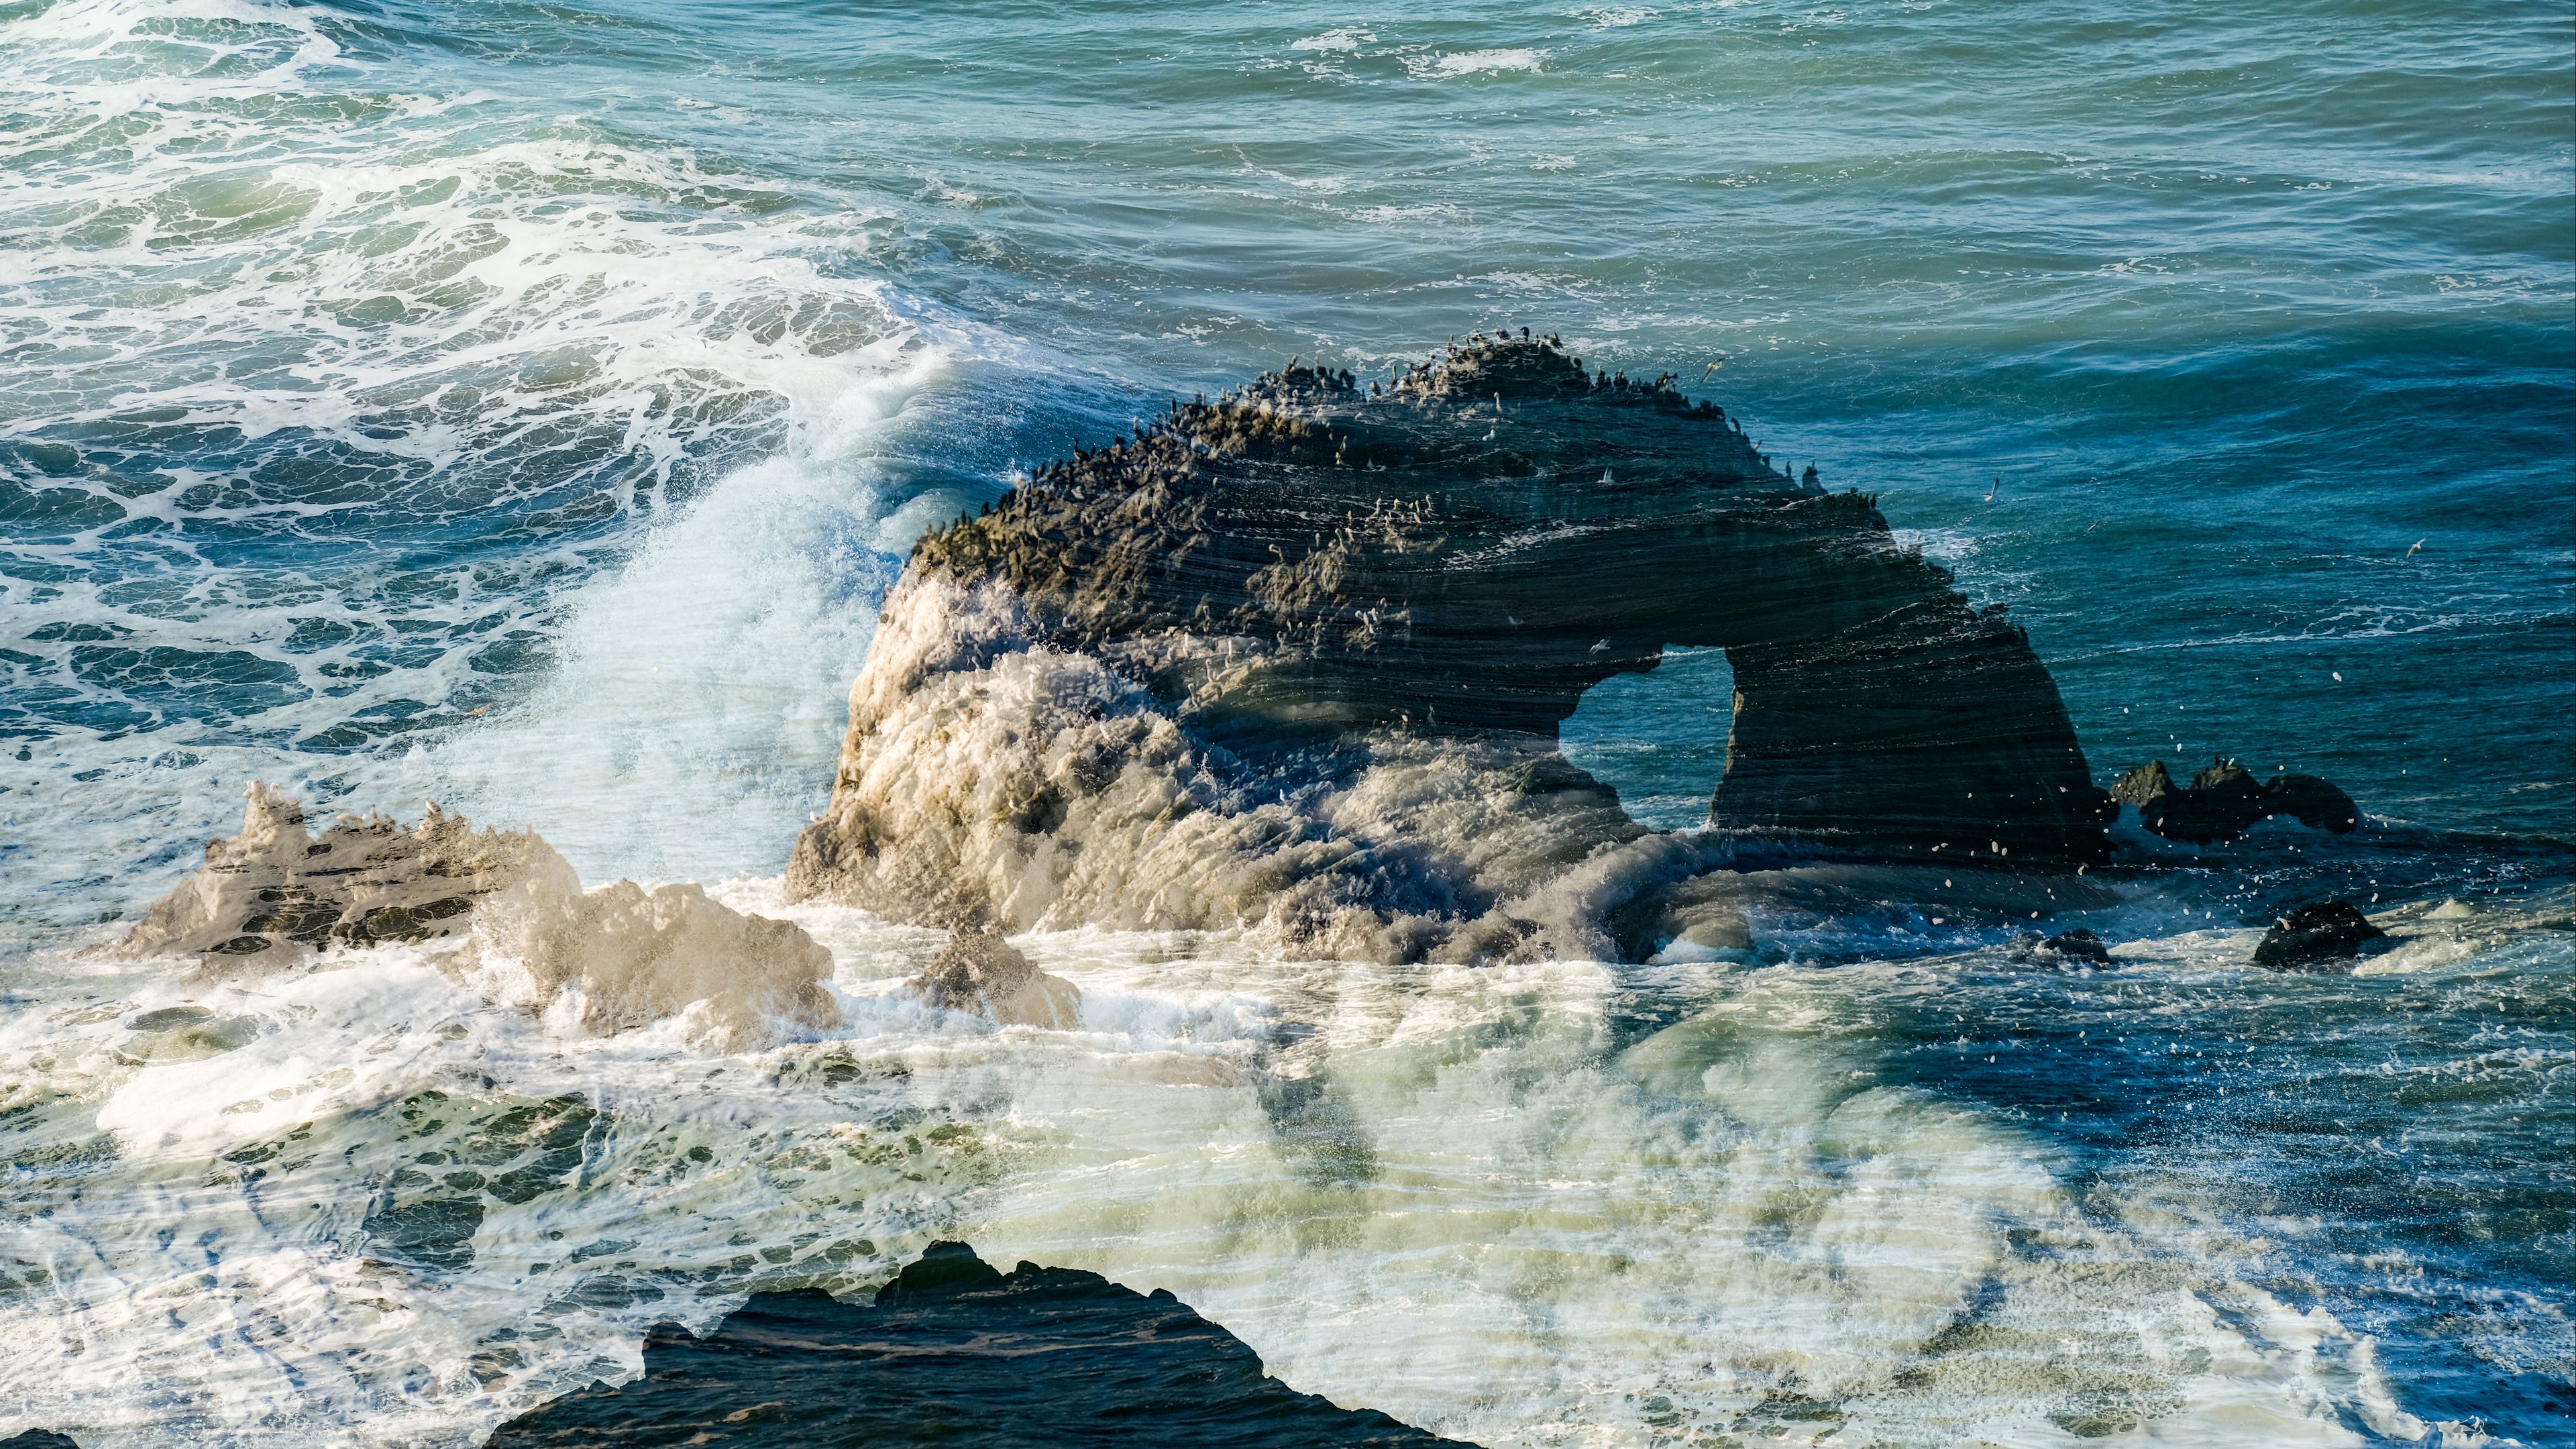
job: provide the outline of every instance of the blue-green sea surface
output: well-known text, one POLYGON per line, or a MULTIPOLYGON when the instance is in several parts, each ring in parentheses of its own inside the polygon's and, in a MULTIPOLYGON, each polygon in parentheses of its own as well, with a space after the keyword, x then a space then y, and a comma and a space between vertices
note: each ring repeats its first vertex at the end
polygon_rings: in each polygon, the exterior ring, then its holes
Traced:
MULTIPOLYGON (((869 1288, 939 1237, 1178 1293, 1295 1387, 1480 1444, 2561 1444, 2576 1413, 2576 866, 2576 21, 2563 5, 2317 0, 2253 7, 2134 3, 1248 5, 10 0, 0 4, 0 1431, 44 1426, 99 1444, 462 1444, 591 1377, 632 1373, 652 1322, 710 1323, 754 1288, 869 1288), (1023 944, 1086 991, 1083 1032, 1010 1037, 895 1003, 929 938, 776 896, 789 842, 827 795, 849 686, 912 537, 1165 404, 1302 356, 1377 376, 1474 329, 1526 325, 1725 405, 1774 458, 1864 492, 1979 602, 2008 604, 2054 672, 2096 772, 2230 756, 2337 780, 2369 817, 2352 838, 2271 826, 2224 852, 2122 834, 2111 907, 2059 916, 2114 943, 2108 968, 2035 975, 2003 922, 1783 884, 1737 957, 1468 973, 1263 961, 1232 941, 1071 934, 1023 944), (846 1023, 819 1040, 713 1059, 672 1031, 593 1040, 503 1004, 420 955, 234 986, 77 955, 191 870, 261 778, 328 810, 450 808, 543 833, 590 879, 702 880, 830 945, 846 1023), (2373 910, 2399 940, 2352 977, 2276 977, 2246 959, 2277 910, 2332 894, 2373 910)), ((1565 730, 1568 751, 1654 826, 1697 824, 1724 758, 1731 679, 1711 652, 1601 686, 1565 730)))

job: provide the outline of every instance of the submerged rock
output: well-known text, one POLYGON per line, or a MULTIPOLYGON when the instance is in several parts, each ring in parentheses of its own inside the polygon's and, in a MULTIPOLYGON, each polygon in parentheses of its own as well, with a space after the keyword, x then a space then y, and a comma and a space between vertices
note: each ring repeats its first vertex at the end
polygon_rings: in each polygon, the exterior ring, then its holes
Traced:
POLYGON ((2121 777, 2109 792, 2114 802, 2135 807, 2145 828, 2169 838, 2202 845, 2230 841, 2261 820, 2274 815, 2289 815, 2314 828, 2342 833, 2356 830, 2360 816, 2353 800, 2339 788, 2316 776, 2284 773, 2262 784, 2233 761, 2219 760, 2197 774, 2188 786, 2176 786, 2161 760, 2153 760, 2121 777))
POLYGON ((2063 969, 2076 965, 2109 965, 2112 959, 2104 942, 2090 929, 2076 928, 2056 935, 2044 936, 2036 932, 2022 933, 2011 940, 2005 948, 2009 957, 2018 963, 2053 969, 2063 969))
POLYGON ((525 972, 530 1005, 542 1009, 571 993, 584 1028, 603 1033, 637 1027, 696 1005, 701 1032, 730 1047, 760 1040, 768 1017, 819 1028, 838 1022, 837 1006, 820 984, 832 971, 829 953, 794 924, 733 912, 690 883, 646 888, 625 880, 585 893, 572 866, 534 833, 480 830, 430 804, 420 825, 407 831, 385 816, 343 817, 316 837, 299 803, 264 784, 252 784, 242 832, 207 844, 205 866, 151 907, 112 949, 128 957, 195 955, 201 971, 220 978, 289 969, 322 949, 469 937, 463 957, 442 957, 443 964, 510 964, 525 972))
POLYGON ((2104 810, 2053 684, 2019 629, 1960 597, 1947 574, 1895 540, 1870 497, 1830 493, 1774 468, 1722 411, 1670 387, 1592 375, 1553 341, 1481 337, 1381 385, 1293 364, 1215 402, 1182 403, 1131 439, 1048 466, 997 505, 919 540, 856 682, 830 811, 796 843, 789 887, 927 925, 1258 929, 1281 950, 1388 959, 1618 958, 1694 926, 1643 900, 1707 864, 1705 843, 1650 833, 1558 749, 1557 729, 1594 683, 1657 666, 1667 645, 1724 647, 1737 680, 1729 760, 1713 791, 1712 824, 1795 847, 2057 869, 2105 857, 2104 810))
POLYGON ((490 1449, 610 1444, 638 1449, 716 1444, 772 1449, 868 1446, 872 1449, 1022 1449, 1033 1445, 1243 1446, 1247 1449, 1430 1449, 1454 1444, 1371 1410, 1347 1410, 1267 1376, 1253 1350, 1163 1291, 1142 1295, 1095 1274, 1023 1263, 1005 1276, 960 1243, 935 1243, 866 1306, 842 1303, 817 1290, 755 1294, 703 1340, 667 1323, 647 1335, 641 1378, 566 1396, 501 1427, 490 1449))
POLYGON ((1754 941, 1740 901, 1741 882, 1726 876, 1702 876, 1647 890, 1609 916, 1608 923, 1622 954, 1630 959, 1711 960, 1752 952, 1754 941))
POLYGON ((1021 1024, 1067 1030, 1079 1025, 1080 990, 1065 979, 1040 971, 1026 956, 989 929, 956 930, 925 973, 908 983, 908 988, 933 1007, 978 1014, 1004 1025, 1021 1024))
POLYGON ((2111 960, 2108 949, 2096 933, 2088 929, 2078 928, 2041 939, 2037 944, 2039 950, 2063 957, 2095 964, 2108 964, 2111 960))
POLYGON ((2387 936, 2350 902, 2338 900, 2304 905, 2276 921, 2255 948, 2254 963, 2274 970, 2329 973, 2350 969, 2337 963, 2356 956, 2370 942, 2387 936))

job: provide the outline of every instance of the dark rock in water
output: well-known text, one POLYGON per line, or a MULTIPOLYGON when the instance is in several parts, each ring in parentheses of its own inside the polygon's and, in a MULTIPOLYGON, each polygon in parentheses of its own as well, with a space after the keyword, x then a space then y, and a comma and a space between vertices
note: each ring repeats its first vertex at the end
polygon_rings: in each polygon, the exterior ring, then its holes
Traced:
POLYGON ((2286 773, 2262 784, 2233 761, 2220 760, 2198 773, 2188 786, 2177 786, 2159 759, 2124 774, 2109 791, 2112 801, 2137 808, 2142 823, 2150 830, 2169 838, 2203 845, 2231 840, 2259 821, 2273 815, 2289 815, 2314 828, 2346 833, 2358 827, 2359 814, 2353 800, 2333 784, 2313 776, 2286 773))
POLYGON ((29 1430, 0 1441, 0 1449, 81 1449, 77 1442, 65 1435, 45 1430, 29 1430))
POLYGON ((1140 1294, 1090 1273, 1023 1264, 1006 1276, 983 1263, 965 1244, 939 1242, 877 1294, 873 1308, 844 1304, 818 1291, 756 1294, 705 1340, 665 1323, 647 1337, 642 1379, 615 1389, 603 1385, 559 1399, 500 1428, 491 1449, 726 1445, 752 1449, 966 1449, 1066 1445, 1191 1449, 1212 1445, 1428 1449, 1455 1444, 1370 1410, 1347 1410, 1268 1378, 1252 1350, 1166 1293, 1140 1294))
POLYGON ((2367 943, 2387 936, 2350 902, 2337 900, 2301 906, 2268 929, 2254 952, 2255 963, 2278 971, 2333 972, 2349 969, 2337 963, 2357 955, 2367 943))
POLYGON ((2020 934, 2007 945, 2007 953, 2017 961, 2037 966, 2062 969, 2074 963, 2093 964, 2108 964, 2111 959, 2107 947, 2093 931, 2077 928, 2057 935, 2044 937, 2035 932, 2020 934))
POLYGON ((2089 929, 2077 928, 2044 939, 2038 943, 2040 949, 2066 957, 2091 963, 2108 964, 2111 959, 2108 949, 2096 934, 2089 929))
POLYGON ((939 927, 1257 928, 1282 949, 1394 959, 1618 955, 1610 914, 1693 871, 1699 847, 1648 832, 1558 750, 1557 727, 1602 679, 1656 668, 1667 645, 1725 648, 1737 683, 1729 754, 1710 812, 1715 825, 1868 857, 1930 855, 2047 871, 2105 858, 2105 812, 2052 681, 2018 628, 1958 595, 1946 573, 1894 539, 1870 496, 1830 493, 1774 469, 1724 413, 1671 387, 1592 375, 1551 341, 1482 337, 1380 385, 1293 364, 1215 402, 1181 403, 1130 439, 1047 466, 984 513, 922 537, 888 602, 853 704, 830 812, 797 842, 789 887, 939 927))
POLYGON ((2191 786, 2177 786, 2159 759, 2122 776, 2109 791, 2115 802, 2135 806, 2145 827, 2169 838, 2204 844, 2232 839, 2268 814, 2260 786, 2234 765, 2216 765, 2196 776, 2191 786))
POLYGON ((2177 809, 2198 816, 2201 822, 2223 828, 2230 835, 2236 834, 2272 812, 2262 784, 2233 761, 2214 761, 2211 766, 2197 773, 2177 804, 2177 809))
POLYGON ((2353 799, 2338 787, 2321 778, 2305 774, 2287 773, 2275 776, 2264 788, 2274 814, 2287 813, 2312 828, 2346 834, 2358 828, 2360 814, 2353 799))

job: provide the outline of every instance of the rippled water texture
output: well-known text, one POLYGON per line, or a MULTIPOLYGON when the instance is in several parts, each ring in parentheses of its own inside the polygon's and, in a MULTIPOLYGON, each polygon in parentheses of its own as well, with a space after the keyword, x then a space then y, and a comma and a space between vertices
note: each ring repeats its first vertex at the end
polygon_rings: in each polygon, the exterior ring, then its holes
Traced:
MULTIPOLYGON (((2564 6, 2003 4, 1321 7, 12 0, 0 5, 0 994, 0 1428, 70 1428, 84 1443, 456 1443, 637 1358, 654 1321, 707 1327, 754 1289, 868 1290, 938 1237, 1179 1294, 1295 1388, 1477 1443, 2562 1443, 2571 1425, 2576 933, 2568 929, 2576 674, 2576 89, 2564 6), (1164 403, 1302 355, 1369 375, 1498 323, 1560 331, 1583 358, 1718 399, 1776 459, 1865 491, 1978 601, 2009 604, 2054 672, 2096 772, 2222 753, 2336 779, 2371 818, 2348 840, 2280 828, 2206 856, 2133 835, 2091 926, 2118 948, 2108 970, 2033 974, 1996 920, 1939 916, 1887 881, 1773 881, 1741 960, 1462 971, 1265 960, 1228 939, 1071 933, 1022 945, 1087 993, 1079 1032, 995 1031, 899 999, 930 937, 775 897, 789 842, 826 795, 848 687, 913 536, 1164 403), (546 835, 587 878, 705 879, 736 904, 796 916, 832 948, 844 1027, 760 1053, 707 1056, 673 1024, 606 1039, 493 1002, 421 950, 231 987, 71 955, 184 875, 262 777, 327 810, 446 804, 546 835), (2329 893, 2366 903, 2401 940, 2354 977, 2280 978, 2244 965, 2272 911, 2329 893)), ((1600 686, 1566 730, 1569 751, 1654 826, 1696 824, 1724 758, 1729 676, 1708 652, 1600 686)))

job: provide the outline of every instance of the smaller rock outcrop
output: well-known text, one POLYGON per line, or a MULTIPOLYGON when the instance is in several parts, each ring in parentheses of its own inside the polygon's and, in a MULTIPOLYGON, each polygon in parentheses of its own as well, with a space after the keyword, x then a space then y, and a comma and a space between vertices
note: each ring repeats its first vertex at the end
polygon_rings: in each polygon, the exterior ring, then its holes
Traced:
POLYGON ((2343 790, 2316 776, 2285 773, 2261 783, 2232 760, 2220 760, 2195 775, 2188 786, 2177 785, 2159 759, 2124 774, 2110 789, 2112 801, 2136 808, 2145 828, 2168 838, 2204 845, 2232 840, 2259 821, 2273 815, 2290 815, 2310 827, 2340 833, 2354 831, 2360 819, 2356 805, 2343 790))
POLYGON ((242 832, 208 843, 204 867, 152 906, 111 950, 126 957, 196 956, 201 974, 228 977, 288 970, 323 950, 465 938, 466 949, 441 960, 452 971, 505 962, 525 971, 527 1004, 543 1011, 570 996, 583 1029, 603 1034, 638 1027, 696 1005, 701 1033, 729 1049, 758 1043, 770 1018, 816 1028, 837 1024, 838 1008, 821 984, 831 973, 830 953, 795 924, 729 910, 692 882, 646 888, 625 880, 585 893, 573 867, 533 832, 479 830, 431 803, 418 827, 405 829, 386 816, 342 817, 316 837, 299 802, 264 784, 252 784, 242 832))
POLYGON ((1211 1445, 1309 1449, 1473 1449, 1367 1409, 1346 1409, 1268 1376, 1255 1350, 1162 1290, 1142 1294, 1092 1273, 1021 1262, 1007 1275, 986 1264, 964 1243, 936 1242, 868 1302, 842 1303, 818 1289, 757 1293, 701 1337, 668 1322, 646 1334, 641 1375, 615 1387, 600 1381, 502 1425, 490 1449, 560 1449, 574 1445, 653 1449, 719 1444, 734 1449, 796 1449, 864 1445, 876 1449, 987 1449, 1118 1445, 1125 1449, 1197 1449, 1211 1445))
POLYGON ((210 972, 271 968, 334 945, 363 946, 462 935, 475 904, 507 883, 545 892, 579 891, 572 868, 532 833, 477 830, 430 803, 419 826, 406 831, 388 817, 343 817, 315 838, 300 803, 262 782, 249 785, 243 830, 235 836, 209 842, 199 872, 152 906, 115 948, 126 956, 196 955, 210 972))
POLYGON ((2077 928, 2039 940, 2035 948, 2041 952, 2093 964, 2108 964, 2111 960, 2108 949, 2095 932, 2088 929, 2077 928))
POLYGON ((2356 804, 2345 791, 2322 778, 2304 774, 2286 773, 2276 776, 2263 787, 2272 813, 2289 815, 2314 828, 2346 834, 2356 829, 2360 818, 2356 804))
POLYGON ((2277 919, 2253 952, 2255 963, 2272 970, 2288 972, 2334 973, 2350 969, 2341 963, 2359 954, 2366 945, 2387 935, 2350 902, 2338 900, 2304 905, 2277 919))
POLYGON ((1071 982, 1039 970, 1028 958, 992 930, 957 929, 926 971, 908 983, 906 988, 932 1007, 981 1015, 1003 1025, 1028 1025, 1065 1030, 1078 1026, 1080 991, 1071 982))
POLYGON ((2108 965, 2111 960, 2107 947, 2093 931, 2077 928, 2052 936, 2043 936, 2035 932, 2019 934, 2004 948, 2014 962, 2046 969, 2066 969, 2077 966, 2108 965))

